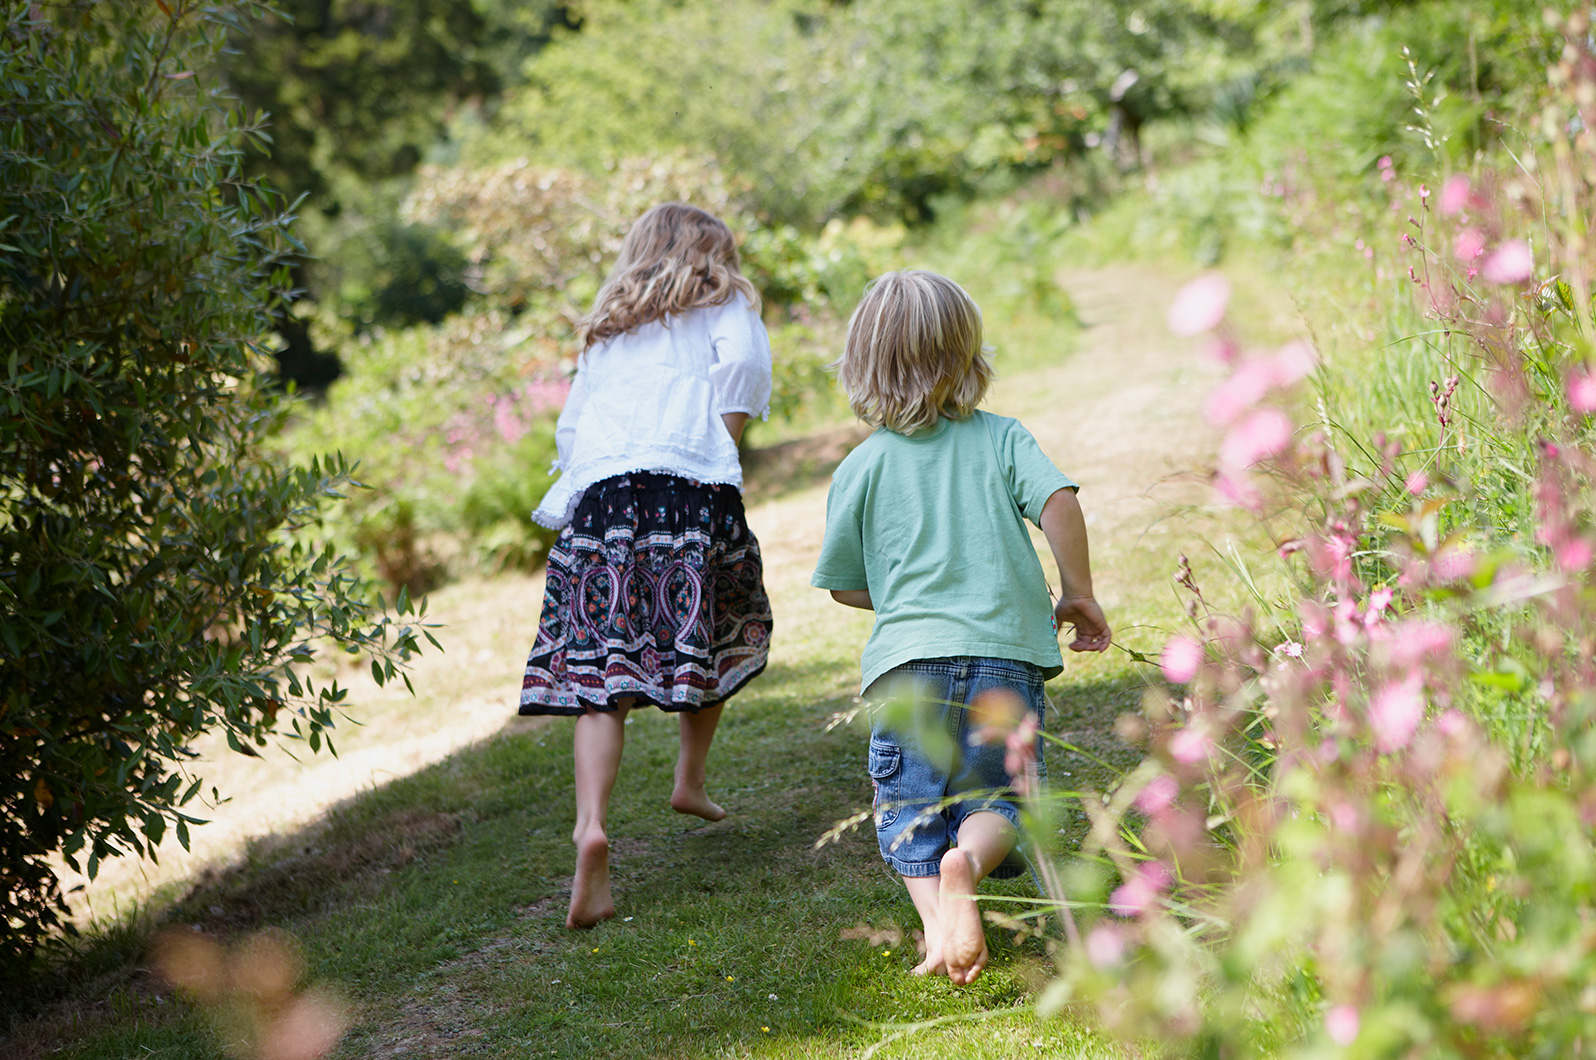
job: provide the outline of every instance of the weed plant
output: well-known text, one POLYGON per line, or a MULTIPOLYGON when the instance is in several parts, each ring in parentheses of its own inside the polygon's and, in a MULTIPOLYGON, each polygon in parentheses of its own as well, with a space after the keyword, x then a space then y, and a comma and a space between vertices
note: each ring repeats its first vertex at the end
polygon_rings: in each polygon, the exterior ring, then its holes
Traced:
MULTIPOLYGON (((1243 1056, 1586 1056, 1593 1040, 1591 926, 1596 910, 1592 714, 1596 709, 1591 483, 1595 470, 1588 416, 1596 410, 1588 218, 1596 201, 1596 68, 1584 15, 1559 24, 1565 42, 1534 137, 1504 171, 1451 176, 1414 189, 1398 281, 1416 295, 1417 310, 1389 302, 1391 283, 1376 290, 1377 321, 1402 330, 1365 361, 1322 364, 1309 422, 1293 420, 1284 393, 1314 365, 1306 345, 1246 358, 1222 323, 1226 288, 1211 277, 1183 291, 1170 322, 1188 334, 1217 329, 1213 347, 1231 373, 1209 399, 1208 413, 1227 430, 1213 482, 1221 494, 1262 521, 1294 583, 1283 598, 1260 594, 1241 612, 1214 606, 1188 567, 1180 574, 1193 624, 1168 642, 1160 663, 1168 686, 1146 696, 1148 759, 1099 807, 1080 857, 1049 876, 1069 940, 1042 1009, 1087 999, 1106 1024, 1160 1054, 1243 1056)), ((1415 66, 1408 85, 1425 113, 1427 82, 1415 66)))

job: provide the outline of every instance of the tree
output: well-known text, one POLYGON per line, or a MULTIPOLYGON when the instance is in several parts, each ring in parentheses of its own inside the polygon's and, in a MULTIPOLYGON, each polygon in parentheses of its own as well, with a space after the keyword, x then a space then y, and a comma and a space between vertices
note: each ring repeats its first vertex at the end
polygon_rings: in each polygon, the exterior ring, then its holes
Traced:
POLYGON ((58 853, 92 877, 103 859, 129 852, 150 858, 170 831, 186 847, 202 782, 185 768, 192 739, 217 728, 245 755, 280 734, 320 748, 346 690, 304 676, 320 645, 367 655, 379 681, 395 676, 424 631, 397 623, 330 549, 315 550, 294 537, 349 480, 341 457, 296 468, 268 458, 262 446, 282 416, 277 398, 256 383, 263 360, 259 344, 288 279, 282 258, 301 249, 275 195, 241 176, 244 144, 259 137, 206 76, 225 35, 261 9, 257 2, 8 0, 0 12, 0 518, 0 976, 21 971, 66 909, 47 858, 58 853))
MULTIPOLYGON (((435 234, 393 225, 397 196, 383 192, 382 183, 407 176, 445 135, 450 115, 460 106, 495 98, 526 56, 539 49, 556 26, 570 24, 571 14, 559 0, 275 0, 256 9, 259 17, 233 31, 219 65, 227 84, 248 111, 268 117, 270 136, 246 156, 245 172, 268 180, 291 196, 306 195, 311 244, 319 259, 295 263, 295 284, 320 299, 351 300, 356 325, 435 322, 466 295, 463 279, 451 271, 450 248, 435 234)), ((281 375, 306 386, 324 387, 340 370, 334 356, 314 348, 306 325, 286 309, 279 318, 281 375)))

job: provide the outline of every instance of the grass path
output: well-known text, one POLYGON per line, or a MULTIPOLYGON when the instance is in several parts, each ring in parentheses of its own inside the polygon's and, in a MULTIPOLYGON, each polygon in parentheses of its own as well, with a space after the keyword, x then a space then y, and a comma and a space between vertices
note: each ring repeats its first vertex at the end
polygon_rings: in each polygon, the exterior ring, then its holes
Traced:
MULTIPOLYGON (((859 727, 826 728, 830 716, 849 707, 869 618, 807 587, 823 526, 825 481, 753 504, 748 515, 763 545, 777 622, 771 668, 729 707, 711 760, 710 792, 731 814, 712 826, 667 810, 675 723, 658 712, 634 714, 611 823, 618 918, 584 934, 563 929, 571 866, 570 723, 511 720, 520 665, 536 624, 541 580, 515 577, 453 586, 432 599, 447 653, 421 661, 414 700, 349 679, 363 724, 339 740, 343 758, 223 760, 232 798, 196 836, 196 854, 142 874, 117 867, 88 893, 99 915, 144 887, 189 888, 167 917, 229 938, 270 926, 298 938, 310 978, 341 993, 354 1021, 337 1055, 349 1057, 841 1057, 884 1043, 874 1056, 1115 1056, 1115 1052, 1071 1020, 1036 1021, 1024 1003, 1048 972, 1042 944, 998 938, 989 972, 971 989, 911 978, 913 906, 878 860, 868 829, 816 850, 815 838, 870 800, 859 727)), ((1182 508, 1203 495, 1180 471, 1201 461, 1216 441, 1196 411, 1213 375, 1189 345, 1169 338, 1162 323, 1175 283, 1144 268, 1122 267, 1061 275, 1087 326, 1068 359, 999 381, 986 407, 1023 419, 1058 465, 1083 484, 1100 598, 1124 643, 1151 650, 1178 613, 1167 576, 1201 518, 1182 508)), ((217 1053, 211 1015, 170 1001, 134 958, 11 1037, 15 1055, 206 1057, 217 1053)), ((1123 653, 1073 661, 1050 688, 1056 707, 1048 728, 1107 760, 1128 764, 1136 756, 1111 735, 1115 716, 1138 705, 1143 676, 1123 653)), ((1062 753, 1050 761, 1056 788, 1103 783, 1100 768, 1062 753)), ((1019 880, 1001 893, 1023 900, 1031 885, 1019 880)))

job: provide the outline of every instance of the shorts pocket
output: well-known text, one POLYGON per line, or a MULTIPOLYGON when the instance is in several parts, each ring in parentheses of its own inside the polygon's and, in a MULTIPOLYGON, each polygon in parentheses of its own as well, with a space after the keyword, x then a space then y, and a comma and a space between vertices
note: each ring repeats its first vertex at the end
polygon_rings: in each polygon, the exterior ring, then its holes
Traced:
POLYGON ((874 788, 873 809, 877 828, 887 827, 895 822, 901 810, 899 794, 902 753, 897 746, 872 739, 869 747, 868 768, 874 788))

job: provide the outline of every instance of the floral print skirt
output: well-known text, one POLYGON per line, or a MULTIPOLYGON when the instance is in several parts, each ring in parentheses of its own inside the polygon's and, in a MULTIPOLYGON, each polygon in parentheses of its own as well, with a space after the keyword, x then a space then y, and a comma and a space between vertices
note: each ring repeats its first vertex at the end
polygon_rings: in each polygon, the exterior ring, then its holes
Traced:
POLYGON ((735 486, 706 484, 664 473, 634 472, 600 481, 586 490, 571 520, 550 551, 539 630, 526 666, 519 714, 581 715, 588 706, 611 711, 629 697, 670 711, 693 711, 723 702, 766 668, 772 619, 758 543, 746 523, 740 492, 735 486))

